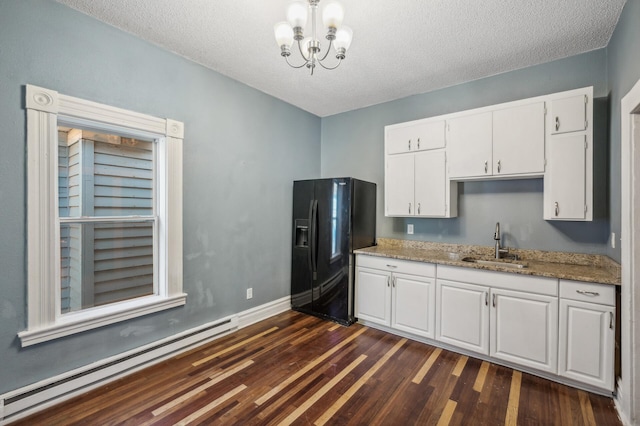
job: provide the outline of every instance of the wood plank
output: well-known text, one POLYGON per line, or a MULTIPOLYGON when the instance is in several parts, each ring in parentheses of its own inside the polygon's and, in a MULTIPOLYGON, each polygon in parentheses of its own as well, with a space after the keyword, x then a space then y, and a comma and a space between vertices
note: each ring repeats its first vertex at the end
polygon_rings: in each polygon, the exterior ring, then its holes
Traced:
POLYGON ((205 414, 229 399, 233 397, 247 388, 247 385, 240 385, 207 405, 199 410, 188 416, 183 419, 174 425, 179 426, 188 425, 204 415, 205 414))
POLYGON ((432 352, 430 356, 426 361, 423 366, 413 379, 412 382, 418 384, 422 381, 442 351, 442 348, 438 348, 432 352))
POLYGON ((522 373, 518 371, 513 371, 513 373, 509 395, 509 398, 505 420, 505 426, 513 426, 517 425, 518 413, 520 394, 520 388, 522 376, 522 373))
POLYGON ((452 373, 455 376, 460 377, 461 374, 468 360, 468 356, 461 356, 452 373))
POLYGON ((261 338, 273 332, 279 328, 277 327, 273 327, 265 331, 243 341, 222 350, 216 352, 206 357, 192 363, 193 366, 198 366, 207 362, 222 355, 248 343, 261 338))
POLYGON ((454 412, 457 405, 456 401, 448 400, 446 404, 438 421, 437 426, 448 426, 450 422, 454 412))
POLYGON ((482 389, 484 385, 487 373, 489 367, 489 363, 487 361, 483 361, 480 370, 476 379, 474 383, 473 388, 476 392, 482 392, 482 389))

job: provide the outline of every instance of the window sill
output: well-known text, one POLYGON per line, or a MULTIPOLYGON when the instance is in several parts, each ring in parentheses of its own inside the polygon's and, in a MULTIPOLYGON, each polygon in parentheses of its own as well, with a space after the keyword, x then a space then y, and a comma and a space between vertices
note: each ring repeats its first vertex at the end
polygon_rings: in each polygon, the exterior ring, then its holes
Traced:
POLYGON ((34 330, 28 330, 18 333, 22 348, 47 341, 74 334, 122 321, 157 312, 185 305, 187 294, 183 293, 169 297, 151 296, 78 312, 64 315, 56 323, 34 330))

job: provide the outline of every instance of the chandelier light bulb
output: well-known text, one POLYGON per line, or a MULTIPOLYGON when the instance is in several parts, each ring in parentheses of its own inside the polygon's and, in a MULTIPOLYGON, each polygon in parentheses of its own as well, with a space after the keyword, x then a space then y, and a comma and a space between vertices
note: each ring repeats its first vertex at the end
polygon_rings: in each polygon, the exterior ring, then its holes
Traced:
POLYGON ((334 45, 336 49, 341 49, 348 50, 352 41, 353 33, 352 29, 346 26, 342 26, 337 30, 334 45))
POLYGON ((293 43, 294 39, 294 34, 293 30, 291 26, 288 22, 283 21, 278 23, 274 27, 274 31, 277 44, 282 48, 283 46, 289 49, 293 43))
POLYGON ((339 2, 335 1, 329 1, 324 7, 322 16, 323 18, 323 23, 325 28, 339 28, 344 18, 344 10, 342 6, 339 2))
POLYGON ((304 29, 306 27, 308 14, 308 7, 305 2, 299 1, 294 1, 290 3, 287 12, 287 20, 294 29, 298 27, 304 29))

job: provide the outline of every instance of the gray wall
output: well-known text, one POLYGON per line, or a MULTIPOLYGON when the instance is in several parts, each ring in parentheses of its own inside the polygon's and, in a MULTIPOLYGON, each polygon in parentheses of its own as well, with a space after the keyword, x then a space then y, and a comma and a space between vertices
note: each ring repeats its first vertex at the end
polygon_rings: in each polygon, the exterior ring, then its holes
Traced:
POLYGON ((0 312, 0 394, 204 323, 289 295, 291 190, 293 179, 320 177, 320 119, 298 109, 49 0, 1 1, 0 6, 0 147, 0 312), (184 164, 184 290, 188 293, 187 306, 22 349, 16 334, 26 328, 26 260, 25 256, 26 174, 25 112, 23 108, 24 85, 30 83, 66 94, 162 117, 185 121, 184 164), (254 299, 245 300, 245 287, 253 286, 254 299))
POLYGON ((466 244, 491 245, 496 221, 501 223, 505 245, 520 248, 606 254, 609 231, 609 221, 607 209, 607 180, 606 161, 608 149, 606 100, 607 94, 607 62, 605 48, 580 55, 447 88, 329 117, 322 119, 322 177, 349 175, 378 183, 378 236, 466 244), (384 216, 384 159, 383 155, 384 129, 386 125, 583 87, 593 86, 599 118, 594 138, 596 155, 595 173, 597 186, 595 203, 598 207, 598 217, 593 222, 577 223, 543 221, 542 179, 459 183, 459 217, 450 219, 421 219, 388 218, 384 216), (407 223, 414 223, 416 233, 412 236, 405 235, 407 223))
MULTIPOLYGON (((611 147, 610 160, 611 180, 610 184, 611 190, 610 208, 611 212, 611 230, 620 236, 621 224, 621 151, 620 106, 621 100, 640 78, 640 0, 628 0, 607 49, 608 57, 608 68, 610 107, 611 118, 610 123, 610 135, 611 147)), ((610 249, 610 256, 619 261, 621 257, 619 237, 615 249, 610 249)))

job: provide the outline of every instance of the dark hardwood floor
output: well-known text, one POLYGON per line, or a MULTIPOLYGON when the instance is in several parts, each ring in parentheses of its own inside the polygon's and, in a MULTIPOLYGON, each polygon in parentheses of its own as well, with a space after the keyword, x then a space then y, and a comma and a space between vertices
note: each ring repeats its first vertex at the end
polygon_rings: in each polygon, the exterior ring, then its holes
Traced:
POLYGON ((352 425, 620 425, 611 398, 592 394, 493 364, 447 351, 356 324, 349 328, 291 311, 271 318, 22 420, 17 425, 115 425, 231 424, 248 425, 277 424, 352 425))

